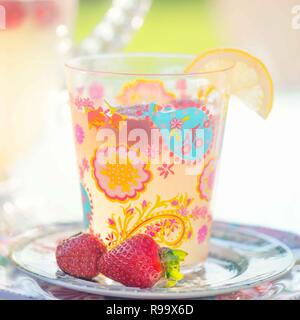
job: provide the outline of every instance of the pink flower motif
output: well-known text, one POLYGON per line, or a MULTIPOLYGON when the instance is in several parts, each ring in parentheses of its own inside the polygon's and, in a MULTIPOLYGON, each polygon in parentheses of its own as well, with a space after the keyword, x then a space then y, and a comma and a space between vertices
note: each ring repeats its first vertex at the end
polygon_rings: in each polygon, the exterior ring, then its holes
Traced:
POLYGON ((202 218, 202 219, 209 215, 208 208, 206 206, 200 207, 196 206, 192 211, 192 216, 195 220, 198 219, 202 218))
POLYGON ((174 164, 169 165, 165 163, 160 167, 156 169, 159 171, 161 171, 160 176, 163 176, 164 179, 166 179, 170 173, 174 175, 175 174, 173 170, 172 169, 174 165, 174 164))
POLYGON ((187 216, 189 213, 188 209, 186 207, 182 206, 178 209, 178 213, 182 215, 183 216, 187 216))
POLYGON ((171 226, 178 224, 176 223, 178 222, 174 219, 168 219, 169 222, 171 226))
POLYGON ((78 110, 82 110, 85 107, 89 108, 93 108, 94 106, 94 102, 88 98, 82 98, 78 96, 75 99, 74 103, 78 110))
POLYGON ((80 125, 76 124, 75 129, 75 137, 78 144, 82 144, 83 142, 85 137, 84 132, 80 125))
POLYGON ((111 233, 107 235, 105 239, 107 240, 108 244, 108 246, 110 246, 114 243, 115 239, 114 240, 114 235, 115 234, 111 233))
POLYGON ((125 212, 129 215, 132 215, 134 213, 134 209, 132 208, 129 209, 125 212))
POLYGON ((170 124, 171 126, 171 129, 181 129, 183 125, 183 121, 180 119, 175 118, 173 119, 172 120, 170 124))
POLYGON ((137 152, 132 150, 128 151, 127 147, 120 146, 118 147, 109 147, 104 150, 98 149, 92 162, 93 164, 93 175, 96 185, 100 191, 105 193, 108 198, 121 201, 125 201, 129 199, 137 198, 140 193, 145 190, 147 184, 151 178, 151 173, 148 169, 148 166, 139 158, 137 152))
POLYGON ((107 223, 111 226, 115 225, 115 221, 113 219, 109 218, 108 219, 107 223))
POLYGON ((175 200, 170 203, 174 206, 177 206, 179 202, 176 200, 175 200))
POLYGON ((199 193, 201 198, 210 201, 213 188, 214 184, 215 174, 215 167, 216 165, 214 160, 210 160, 206 165, 204 168, 202 173, 198 179, 198 184, 197 189, 199 193))
POLYGON ((168 228, 171 232, 174 232, 177 228, 178 230, 178 225, 176 220, 174 219, 167 219, 169 220, 165 220, 164 223, 164 227, 168 228))
POLYGON ((159 226, 155 225, 149 225, 151 226, 147 226, 145 231, 145 235, 146 234, 152 237, 156 236, 157 233, 161 230, 159 226))
POLYGON ((143 200, 142 204, 142 208, 146 208, 148 204, 146 200, 143 200))
POLYGON ((83 168, 85 171, 89 171, 90 166, 89 165, 89 161, 85 158, 82 159, 82 164, 83 168))
POLYGON ((208 232, 208 227, 205 225, 201 227, 198 231, 197 236, 197 240, 199 244, 203 243, 205 240, 207 236, 208 232))
POLYGON ((102 99, 104 95, 104 87, 102 85, 95 83, 96 84, 92 84, 89 88, 89 94, 91 98, 95 100, 100 99, 102 99))

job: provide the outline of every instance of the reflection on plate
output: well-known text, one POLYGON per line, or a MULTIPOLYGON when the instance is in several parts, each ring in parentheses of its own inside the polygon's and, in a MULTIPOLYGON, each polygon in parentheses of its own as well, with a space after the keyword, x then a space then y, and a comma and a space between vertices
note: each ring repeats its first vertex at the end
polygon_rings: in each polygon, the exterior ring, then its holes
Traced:
POLYGON ((198 271, 186 274, 185 278, 173 288, 156 287, 151 289, 144 289, 128 288, 101 276, 97 277, 94 281, 90 281, 79 279, 66 275, 58 270, 55 259, 55 249, 58 241, 78 232, 82 225, 73 223, 74 224, 56 224, 30 230, 18 238, 13 247, 11 257, 19 269, 43 281, 74 290, 106 296, 115 297, 146 299, 176 299, 206 297, 235 291, 254 286, 278 278, 290 270, 294 264, 294 258, 292 253, 284 244, 273 238, 254 231, 244 230, 239 229, 232 225, 221 223, 214 223, 209 258, 198 271))

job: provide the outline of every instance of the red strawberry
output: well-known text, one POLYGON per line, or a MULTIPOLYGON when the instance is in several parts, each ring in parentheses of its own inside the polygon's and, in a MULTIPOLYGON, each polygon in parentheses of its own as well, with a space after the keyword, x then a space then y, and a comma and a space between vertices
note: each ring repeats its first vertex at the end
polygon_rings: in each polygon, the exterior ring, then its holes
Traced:
POLYGON ((4 7, 5 11, 5 27, 8 29, 16 28, 21 25, 25 18, 26 14, 26 9, 23 4, 19 2, 1 1, 0 2, 0 6, 4 7))
POLYGON ((180 262, 184 260, 186 253, 180 250, 174 250, 167 248, 160 248, 159 246, 150 236, 142 234, 138 234, 117 246, 107 253, 101 256, 98 262, 98 269, 102 274, 111 279, 119 282, 126 286, 132 287, 149 288, 153 287, 160 279, 164 278, 168 279, 168 286, 172 286, 176 284, 177 281, 183 278, 183 276, 180 272, 180 262))
POLYGON ((106 253, 106 248, 103 242, 98 238, 93 235, 81 233, 68 239, 64 240, 57 246, 56 253, 56 257, 57 263, 61 270, 70 275, 81 278, 89 279, 93 278, 99 274, 98 267, 97 263, 102 254, 106 253))
POLYGON ((52 1, 47 1, 49 2, 37 2, 34 6, 34 16, 36 23, 40 26, 45 26, 51 24, 56 20, 59 13, 58 8, 56 3, 52 1))

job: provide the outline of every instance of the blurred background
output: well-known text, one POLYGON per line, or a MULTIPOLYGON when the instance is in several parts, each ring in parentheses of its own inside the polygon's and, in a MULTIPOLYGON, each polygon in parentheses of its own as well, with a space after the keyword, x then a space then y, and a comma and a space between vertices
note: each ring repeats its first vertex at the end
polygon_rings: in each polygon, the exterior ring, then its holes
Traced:
MULTIPOLYGON (((145 19, 143 26, 134 36, 124 49, 126 51, 193 53, 197 54, 203 50, 218 47, 238 47, 257 55, 265 62, 272 71, 272 75, 277 83, 284 87, 299 87, 299 81, 300 61, 299 57, 300 43, 299 32, 296 28, 296 13, 296 7, 300 4, 299 0, 279 0, 275 2, 271 0, 184 0, 153 0, 151 8, 145 19), (293 26, 293 17, 295 21, 295 26, 293 26)), ((99 19, 103 17, 111 5, 112 0, 81 0, 75 36, 76 41, 79 42, 89 34, 99 19)))
MULTIPOLYGON (((230 106, 217 194, 216 219, 266 226, 288 230, 300 233, 300 172, 299 168, 300 158, 299 144, 300 132, 300 44, 300 25, 298 29, 296 5, 300 4, 299 0, 197 0, 153 0, 149 11, 144 18, 135 19, 137 26, 133 35, 119 51, 197 53, 207 49, 218 47, 235 47, 243 49, 259 57, 269 68, 275 82, 276 94, 274 108, 268 120, 264 121, 233 100, 230 106)), ((43 131, 37 143, 18 163, 13 171, 15 176, 22 178, 22 191, 16 198, 20 207, 25 208, 40 222, 67 221, 81 218, 81 203, 72 136, 72 129, 64 94, 61 87, 60 93, 55 96, 45 112, 43 131), (34 199, 34 207, 30 199, 34 199), (39 209, 34 208, 38 203, 39 209)), ((79 44, 90 35, 99 20, 105 18, 107 11, 113 3, 109 0, 80 0, 74 38, 75 43, 79 44)), ((5 210, 12 211, 12 207, 6 204, 5 210)), ((117 32, 111 41, 118 38, 117 32)))
MULTIPOLYGON (((212 11, 211 0, 190 0, 186 1, 178 0, 153 0, 151 9, 145 19, 144 25, 125 48, 126 51, 177 52, 196 53, 208 47, 215 47, 218 43, 218 34, 216 26, 212 18, 212 11)), ((91 31, 100 18, 102 18, 111 5, 111 0, 82 0, 80 4, 79 16, 75 34, 76 41, 78 42, 85 38, 91 31)))

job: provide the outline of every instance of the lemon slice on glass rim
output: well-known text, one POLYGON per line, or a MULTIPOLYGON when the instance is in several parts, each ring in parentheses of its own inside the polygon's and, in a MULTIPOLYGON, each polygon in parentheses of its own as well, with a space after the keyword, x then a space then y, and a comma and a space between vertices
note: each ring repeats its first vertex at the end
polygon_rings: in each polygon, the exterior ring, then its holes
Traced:
POLYGON ((204 52, 198 55, 190 65, 186 68, 185 72, 189 73, 208 72, 223 69, 225 65, 232 64, 233 66, 231 81, 231 95, 237 96, 241 101, 251 109, 257 112, 262 117, 266 119, 271 111, 273 102, 273 82, 269 72, 265 65, 260 60, 244 51, 237 49, 226 48, 224 49, 215 49, 204 52))

